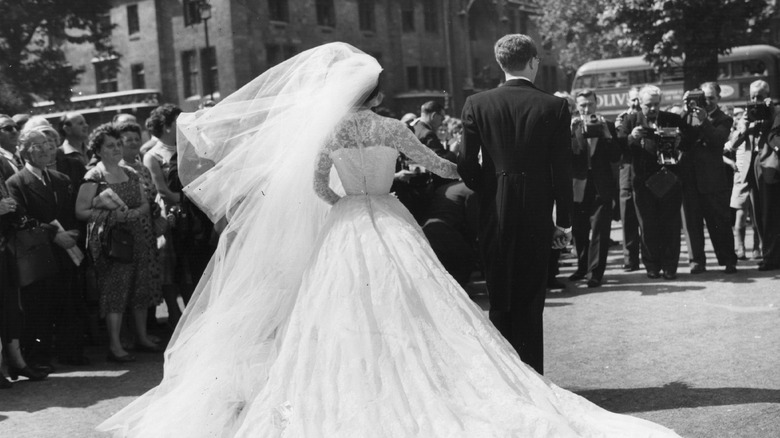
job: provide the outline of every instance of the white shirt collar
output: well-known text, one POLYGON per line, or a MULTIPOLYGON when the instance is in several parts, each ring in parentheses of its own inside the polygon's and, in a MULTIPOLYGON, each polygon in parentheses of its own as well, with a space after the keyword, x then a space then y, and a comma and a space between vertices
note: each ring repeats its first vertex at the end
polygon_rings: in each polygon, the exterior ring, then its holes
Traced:
POLYGON ((33 166, 28 162, 25 163, 25 168, 35 175, 40 181, 45 183, 43 180, 42 174, 42 170, 37 168, 33 166))
POLYGON ((1 155, 10 161, 15 161, 15 159, 14 155, 10 152, 2 148, 0 148, 0 155, 1 155))
POLYGON ((84 152, 80 150, 75 148, 68 140, 65 140, 61 146, 63 153, 67 154, 74 153, 74 152, 79 154, 84 156, 84 152))
POLYGON ((505 79, 506 81, 518 79, 524 80, 529 82, 533 84, 533 80, 532 82, 529 78, 522 76, 516 76, 508 74, 505 74, 505 79))

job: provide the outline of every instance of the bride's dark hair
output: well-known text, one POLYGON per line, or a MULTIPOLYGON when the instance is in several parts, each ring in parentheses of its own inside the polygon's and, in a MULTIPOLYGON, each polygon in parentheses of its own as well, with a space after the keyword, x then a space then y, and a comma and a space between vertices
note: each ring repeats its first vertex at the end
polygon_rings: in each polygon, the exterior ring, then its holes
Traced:
POLYGON ((377 79, 377 84, 374 88, 367 96, 363 101, 362 104, 364 106, 366 105, 373 99, 377 96, 379 92, 381 87, 382 74, 381 71, 377 79))

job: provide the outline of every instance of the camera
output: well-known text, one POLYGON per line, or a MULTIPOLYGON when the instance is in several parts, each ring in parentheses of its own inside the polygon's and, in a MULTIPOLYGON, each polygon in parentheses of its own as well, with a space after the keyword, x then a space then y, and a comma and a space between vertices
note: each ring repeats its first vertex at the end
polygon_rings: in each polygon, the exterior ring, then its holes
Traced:
POLYGON ((757 103, 751 102, 746 105, 746 113, 748 122, 758 122, 767 121, 771 119, 772 115, 771 108, 762 102, 757 103))
POLYGON ((703 91, 699 89, 689 90, 685 99, 685 103, 686 107, 690 110, 696 107, 704 109, 707 105, 705 95, 703 91))
POLYGON ((586 138, 598 138, 603 136, 603 125, 602 118, 596 114, 592 114, 587 116, 583 116, 583 124, 582 122, 583 136, 586 138))
POLYGON ((655 129, 651 135, 651 138, 655 141, 657 149, 658 164, 665 165, 673 165, 678 163, 680 156, 680 152, 678 148, 680 141, 680 131, 676 128, 666 128, 660 127, 655 129))

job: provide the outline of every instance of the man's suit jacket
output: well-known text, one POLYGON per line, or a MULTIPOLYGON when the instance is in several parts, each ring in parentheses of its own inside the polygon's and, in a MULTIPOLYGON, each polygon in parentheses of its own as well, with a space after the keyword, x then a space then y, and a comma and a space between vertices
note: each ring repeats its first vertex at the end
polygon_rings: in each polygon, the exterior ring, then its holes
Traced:
POLYGON ((46 187, 28 168, 24 168, 7 181, 7 186, 12 196, 19 205, 18 209, 20 215, 25 215, 42 223, 49 223, 57 219, 65 230, 78 229, 79 223, 75 217, 75 194, 67 176, 57 171, 48 171, 51 184, 46 187))
POLYGON ((74 189, 74 193, 77 193, 83 178, 86 173, 86 169, 80 159, 65 154, 61 149, 57 149, 56 158, 55 170, 66 175, 69 178, 74 189))
POLYGON ((0 175, 6 181, 12 177, 16 173, 18 169, 17 163, 8 159, 4 155, 0 155, 0 175))
POLYGON ((775 148, 780 148, 780 111, 777 111, 775 107, 772 107, 773 113, 773 121, 770 129, 764 129, 757 145, 758 149, 755 159, 753 163, 754 168, 755 182, 759 188, 771 181, 776 181, 780 172, 780 168, 766 168, 761 165, 768 165, 767 159, 773 154, 780 154, 780 152, 775 151, 775 148))
POLYGON ((470 96, 465 102, 463 112, 464 133, 463 138, 463 153, 459 161, 458 171, 468 187, 479 193, 483 209, 481 213, 498 215, 507 208, 518 206, 533 218, 534 226, 540 221, 547 223, 548 230, 552 233, 552 207, 554 202, 557 210, 557 224, 562 228, 570 227, 572 204, 571 177, 570 114, 567 102, 540 90, 526 80, 512 79, 497 88, 470 96), (504 197, 508 192, 498 187, 500 175, 521 175, 524 182, 522 193, 504 197), (482 151, 482 165, 477 159, 482 151))
MULTIPOLYGON (((607 126, 613 138, 609 139, 602 137, 596 138, 596 145, 592 156, 588 157, 590 150, 589 139, 585 138, 582 131, 582 122, 576 124, 573 129, 571 141, 573 154, 572 165, 572 176, 574 180, 586 180, 590 177, 597 193, 600 197, 608 199, 617 199, 617 186, 611 164, 619 161, 621 153, 614 124, 607 120, 607 126)), ((575 200, 577 199, 575 188, 575 200)))
MULTIPOLYGON (((643 186, 648 178, 660 170, 662 166, 658 162, 657 151, 650 146, 642 143, 641 139, 635 139, 629 135, 636 126, 641 126, 639 113, 634 113, 626 116, 618 129, 618 136, 625 141, 625 155, 629 158, 633 172, 632 187, 637 188, 643 186)), ((681 142, 679 146, 682 151, 689 149, 691 141, 690 129, 677 114, 660 111, 655 122, 658 127, 679 128, 681 132, 681 142)), ((673 173, 679 173, 678 166, 670 166, 673 173)))
POLYGON ((699 126, 691 130, 692 134, 698 134, 698 138, 692 142, 691 146, 683 155, 679 163, 683 184, 695 188, 699 193, 706 194, 730 191, 733 185, 733 180, 729 180, 727 169, 723 162, 723 148, 728 138, 734 120, 718 108, 699 126))
POLYGON ((417 138, 425 145, 439 156, 444 158, 448 158, 449 152, 442 144, 438 137, 437 133, 426 123, 420 120, 414 125, 413 129, 417 138))

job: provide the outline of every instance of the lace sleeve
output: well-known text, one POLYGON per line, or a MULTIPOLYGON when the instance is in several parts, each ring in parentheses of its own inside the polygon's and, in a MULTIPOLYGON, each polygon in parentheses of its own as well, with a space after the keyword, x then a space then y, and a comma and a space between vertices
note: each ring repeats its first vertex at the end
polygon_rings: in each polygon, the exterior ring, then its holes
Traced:
POLYGON ((436 155, 434 151, 422 144, 408 128, 403 123, 399 122, 393 126, 394 142, 397 149, 416 163, 421 165, 432 172, 444 178, 459 179, 460 177, 457 171, 457 165, 436 155))
POLYGON ((318 154, 313 183, 315 193, 326 202, 331 205, 335 204, 341 197, 330 188, 330 170, 333 164, 330 154, 329 148, 325 147, 318 154))

